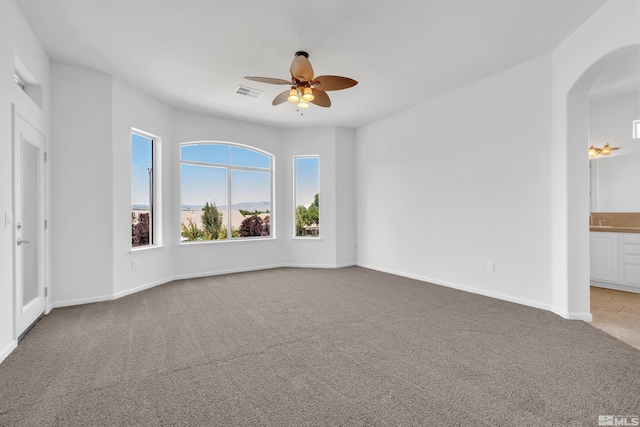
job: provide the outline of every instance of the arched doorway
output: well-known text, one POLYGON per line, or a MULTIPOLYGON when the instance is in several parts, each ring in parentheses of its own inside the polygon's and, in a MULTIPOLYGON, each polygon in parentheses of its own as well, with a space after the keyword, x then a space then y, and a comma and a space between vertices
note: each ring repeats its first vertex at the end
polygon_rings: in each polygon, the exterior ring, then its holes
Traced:
MULTIPOLYGON (((590 294, 589 285, 589 229, 588 225, 589 201, 589 166, 587 152, 587 143, 589 136, 589 90, 608 69, 622 58, 638 50, 640 45, 634 44, 617 49, 595 61, 577 80, 567 95, 567 171, 567 207, 567 286, 566 301, 567 313, 589 313, 590 294)), ((568 317, 591 320, 591 316, 569 316, 568 317)), ((631 131, 631 122, 628 127, 631 131)))

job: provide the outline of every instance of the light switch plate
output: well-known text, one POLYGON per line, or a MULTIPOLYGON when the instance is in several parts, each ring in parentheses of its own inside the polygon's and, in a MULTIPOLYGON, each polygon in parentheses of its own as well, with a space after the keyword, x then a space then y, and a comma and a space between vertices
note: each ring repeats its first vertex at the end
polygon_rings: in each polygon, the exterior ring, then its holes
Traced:
POLYGON ((8 228, 12 226, 12 216, 11 212, 9 212, 5 211, 5 228, 8 228))

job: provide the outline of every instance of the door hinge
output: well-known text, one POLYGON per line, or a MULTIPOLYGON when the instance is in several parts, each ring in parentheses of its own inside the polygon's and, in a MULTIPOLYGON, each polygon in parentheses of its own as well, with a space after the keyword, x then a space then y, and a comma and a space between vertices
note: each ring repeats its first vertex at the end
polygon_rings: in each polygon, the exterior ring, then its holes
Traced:
POLYGON ((45 230, 48 229, 48 220, 45 219, 44 222, 44 228, 45 230))
POLYGON ((48 153, 46 152, 44 152, 44 162, 47 162, 48 160, 48 153))
POLYGON ((45 287, 44 290, 44 296, 47 297, 48 295, 48 287, 45 287))

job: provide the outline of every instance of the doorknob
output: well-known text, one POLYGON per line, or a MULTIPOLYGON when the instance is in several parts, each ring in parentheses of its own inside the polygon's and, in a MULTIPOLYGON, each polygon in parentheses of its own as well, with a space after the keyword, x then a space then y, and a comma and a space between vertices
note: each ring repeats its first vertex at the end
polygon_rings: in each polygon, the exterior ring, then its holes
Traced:
POLYGON ((20 238, 17 239, 17 244, 18 246, 22 244, 27 244, 30 242, 27 240, 23 240, 20 238))

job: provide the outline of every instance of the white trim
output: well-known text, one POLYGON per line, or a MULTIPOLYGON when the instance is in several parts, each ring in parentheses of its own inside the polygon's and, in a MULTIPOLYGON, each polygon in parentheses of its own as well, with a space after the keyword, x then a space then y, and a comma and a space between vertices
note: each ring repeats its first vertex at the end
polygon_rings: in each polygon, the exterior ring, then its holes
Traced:
MULTIPOLYGON (((152 200, 150 200, 150 209, 152 229, 151 232, 151 244, 137 247, 131 247, 131 250, 147 248, 163 247, 162 225, 163 221, 162 197, 163 191, 163 183, 162 176, 163 172, 162 149, 162 138, 153 134, 131 126, 130 139, 131 143, 134 134, 147 139, 151 140, 152 164, 152 200)), ((129 171, 132 172, 132 166, 129 171)))
POLYGON ((307 268, 328 269, 335 269, 354 266, 356 265, 355 263, 339 264, 295 264, 286 264, 282 267, 293 268, 307 268))
POLYGON ((166 246, 164 245, 144 245, 146 246, 131 247, 130 252, 131 253, 137 253, 149 251, 152 251, 166 248, 166 246))
POLYGON ((179 274, 121 291, 109 295, 56 302, 52 306, 52 308, 58 308, 92 303, 110 301, 135 293, 177 280, 182 280, 196 278, 222 275, 279 268, 310 268, 333 269, 355 266, 355 263, 337 264, 306 264, 284 263, 282 264, 272 264, 259 266, 238 268, 203 272, 199 273, 179 274))
POLYGON ((1 363, 16 349, 18 344, 16 340, 12 340, 4 349, 0 350, 0 363, 1 363))
POLYGON ((58 308, 92 303, 109 301, 114 299, 113 295, 107 295, 77 299, 62 301, 55 302, 52 304, 52 308, 58 308))
MULTIPOLYGON (((276 175, 275 155, 265 150, 249 145, 242 143, 218 140, 209 140, 207 141, 185 141, 178 144, 177 148, 178 150, 179 168, 178 172, 179 176, 178 183, 180 198, 179 208, 178 212, 182 212, 182 167, 184 164, 197 166, 221 168, 226 170, 227 198, 226 202, 227 208, 227 222, 226 226, 228 235, 226 240, 231 241, 235 239, 232 236, 232 217, 231 213, 232 201, 232 174, 233 170, 239 170, 243 171, 265 173, 269 174, 269 188, 270 200, 269 213, 270 219, 277 219, 275 180, 276 175), (218 163, 183 160, 181 148, 185 146, 196 145, 204 145, 202 144, 215 145, 222 145, 230 147, 234 146, 265 155, 270 158, 270 168, 264 168, 252 166, 234 165, 231 162, 231 152, 229 147, 229 163, 225 164, 218 163)), ((270 221, 270 234, 269 238, 275 238, 276 234, 276 221, 270 221)), ((182 238, 181 227, 178 227, 178 238, 181 244, 182 238)), ((223 240, 212 240, 208 242, 220 242, 223 240)))
POLYGON ((617 284, 592 280, 590 283, 592 287, 593 286, 603 288, 616 290, 633 293, 640 294, 640 288, 637 286, 633 286, 621 284, 617 284))
POLYGON ((551 312, 559 316, 569 320, 581 320, 587 322, 593 322, 593 317, 591 313, 585 313, 569 312, 553 308, 552 307, 551 312))
MULTIPOLYGON (((297 206, 298 208, 296 193, 297 195, 297 159, 303 158, 312 159, 317 159, 318 163, 318 172, 317 177, 318 183, 317 194, 319 195, 321 190, 320 187, 321 182, 320 169, 320 154, 309 154, 307 155, 294 155, 293 158, 293 204, 293 224, 292 222, 293 239, 308 238, 312 238, 320 240, 321 236, 319 228, 318 232, 318 236, 307 237, 305 236, 297 236, 296 222, 297 206)), ((321 218, 321 209, 322 208, 318 207, 318 217, 321 218)))
MULTIPOLYGON (((478 288, 458 284, 439 280, 417 275, 379 267, 361 263, 357 263, 358 266, 395 275, 409 278, 434 284, 476 294, 531 307, 553 312, 565 318, 569 318, 554 310, 551 305, 532 300, 515 297, 500 293, 488 291, 478 288)), ((566 315, 579 315, 579 314, 569 313, 566 315)))

